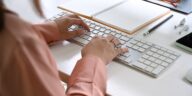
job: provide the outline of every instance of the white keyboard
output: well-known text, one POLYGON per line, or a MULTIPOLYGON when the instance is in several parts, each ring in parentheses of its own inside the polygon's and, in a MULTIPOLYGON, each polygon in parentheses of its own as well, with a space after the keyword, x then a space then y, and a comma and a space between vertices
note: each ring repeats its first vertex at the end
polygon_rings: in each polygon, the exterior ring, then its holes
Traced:
MULTIPOLYGON (((121 55, 116 58, 115 59, 114 61, 124 64, 129 66, 153 77, 157 77, 163 72, 172 64, 177 60, 180 55, 176 52, 170 50, 155 44, 132 37, 124 33, 111 28, 96 22, 88 19, 82 18, 85 23, 90 27, 91 32, 87 32, 87 33, 78 37, 73 38, 73 40, 72 41, 83 46, 84 45, 88 43, 93 37, 99 35, 106 36, 110 34, 114 36, 120 40, 121 44, 119 47, 128 47, 129 51, 130 52, 121 55)), ((65 15, 65 13, 61 13, 48 20, 53 20, 60 17, 65 15)), ((79 27, 74 25, 68 30, 74 30, 79 27)))

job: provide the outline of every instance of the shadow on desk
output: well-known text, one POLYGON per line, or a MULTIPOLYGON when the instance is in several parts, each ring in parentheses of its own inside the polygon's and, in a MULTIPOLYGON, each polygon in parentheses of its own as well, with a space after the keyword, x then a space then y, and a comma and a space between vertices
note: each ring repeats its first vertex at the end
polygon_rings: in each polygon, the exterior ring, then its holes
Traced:
POLYGON ((56 42, 50 45, 52 46, 50 47, 54 56, 56 60, 56 61, 60 62, 65 61, 70 59, 77 54, 79 54, 81 51, 81 47, 75 44, 71 43, 70 43, 67 41, 58 41, 60 42, 56 42))

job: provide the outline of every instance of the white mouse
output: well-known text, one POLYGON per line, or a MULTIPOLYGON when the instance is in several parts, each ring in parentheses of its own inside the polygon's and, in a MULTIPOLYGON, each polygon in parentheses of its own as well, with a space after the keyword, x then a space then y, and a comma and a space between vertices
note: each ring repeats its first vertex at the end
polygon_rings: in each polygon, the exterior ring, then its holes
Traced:
POLYGON ((185 77, 188 81, 192 83, 192 69, 190 69, 187 73, 185 77))

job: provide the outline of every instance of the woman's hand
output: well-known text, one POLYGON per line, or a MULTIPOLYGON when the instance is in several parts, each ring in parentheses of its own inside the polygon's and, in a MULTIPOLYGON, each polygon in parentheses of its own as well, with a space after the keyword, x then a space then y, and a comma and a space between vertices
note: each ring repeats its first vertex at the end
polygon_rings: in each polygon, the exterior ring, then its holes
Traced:
POLYGON ((182 1, 183 0, 161 0, 167 2, 174 6, 175 7, 177 7, 178 3, 182 1))
POLYGON ((126 48, 115 48, 115 45, 116 47, 119 43, 120 44, 119 40, 112 36, 103 37, 99 36, 98 36, 94 38, 82 49, 82 57, 92 55, 99 57, 105 64, 107 64, 111 61, 117 56, 120 54, 121 54, 128 51, 128 49, 126 48))
POLYGON ((75 15, 66 15, 68 16, 64 16, 55 20, 56 23, 59 29, 59 30, 61 33, 63 37, 63 39, 70 39, 76 36, 83 34, 87 31, 89 31, 89 27, 77 16, 75 15), (81 29, 78 29, 73 31, 69 31, 69 28, 73 25, 78 25, 84 28, 81 29))

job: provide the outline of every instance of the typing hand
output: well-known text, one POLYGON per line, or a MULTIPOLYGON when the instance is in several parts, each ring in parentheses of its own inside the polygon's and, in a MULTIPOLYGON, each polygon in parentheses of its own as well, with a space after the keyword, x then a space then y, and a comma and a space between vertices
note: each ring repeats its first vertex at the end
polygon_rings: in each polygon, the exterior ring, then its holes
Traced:
POLYGON ((117 56, 120 54, 127 52, 129 50, 126 48, 115 48, 115 45, 116 47, 119 43, 120 44, 119 40, 112 36, 103 37, 99 36, 95 37, 82 49, 82 57, 90 55, 93 55, 98 57, 106 64, 107 64, 111 61, 117 56))
POLYGON ((61 33, 63 37, 63 39, 70 39, 74 37, 78 36, 85 33, 87 29, 87 31, 89 31, 89 27, 81 20, 82 19, 75 15, 66 15, 68 16, 64 16, 55 20, 56 23, 59 29, 59 30, 61 33), (83 27, 83 28, 72 31, 67 30, 73 25, 78 25, 83 27))

